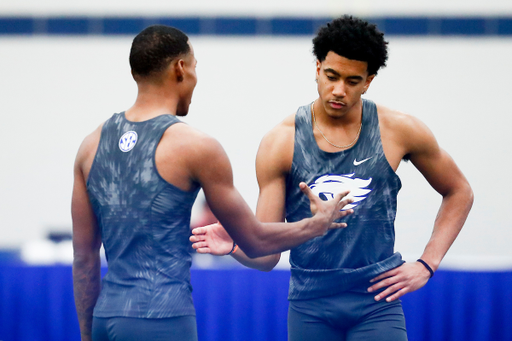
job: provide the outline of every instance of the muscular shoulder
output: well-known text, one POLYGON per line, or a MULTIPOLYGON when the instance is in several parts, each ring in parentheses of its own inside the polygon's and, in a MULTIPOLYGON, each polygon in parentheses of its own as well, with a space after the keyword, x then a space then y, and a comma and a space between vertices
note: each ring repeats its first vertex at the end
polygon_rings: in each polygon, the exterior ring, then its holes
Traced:
POLYGON ((295 129, 295 113, 286 118, 266 134, 261 141, 257 156, 257 168, 271 168, 283 172, 287 172, 291 167, 293 156, 295 129))
POLYGON ((75 167, 81 171, 86 175, 88 174, 98 147, 101 136, 102 126, 103 128, 104 122, 100 126, 95 129, 92 133, 85 137, 81 144, 76 157, 75 163, 75 167))
POLYGON ((169 127, 165 132, 158 146, 155 157, 158 170, 164 179, 176 186, 185 190, 193 189, 194 183, 203 183, 207 173, 211 178, 213 173, 231 173, 231 168, 228 157, 223 148, 216 139, 201 131, 184 123, 178 123, 169 127))
POLYGON ((377 107, 379 117, 379 121, 382 139, 386 154, 390 151, 398 150, 403 154, 402 157, 408 157, 413 154, 422 152, 429 148, 437 148, 437 143, 430 129, 419 119, 411 115, 379 105, 377 107))
POLYGON ((217 152, 222 148, 220 144, 216 139, 201 131, 184 123, 178 123, 169 127, 164 133, 160 142, 159 146, 164 154, 171 153, 174 155, 177 154, 189 159, 209 157, 213 153, 217 152))

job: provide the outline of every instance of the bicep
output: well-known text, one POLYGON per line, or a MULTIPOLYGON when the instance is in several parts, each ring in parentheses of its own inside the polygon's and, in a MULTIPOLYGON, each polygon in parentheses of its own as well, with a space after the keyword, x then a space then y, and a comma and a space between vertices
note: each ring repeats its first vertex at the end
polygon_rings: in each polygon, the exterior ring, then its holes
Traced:
POLYGON ((439 193, 444 196, 449 194, 453 190, 464 183, 466 183, 466 179, 454 161, 447 152, 439 148, 440 149, 432 153, 415 155, 411 153, 411 161, 422 174, 432 187, 439 193))
MULTIPOLYGON (((270 174, 271 170, 267 167, 257 167, 258 181, 260 190, 258 200, 256 211, 256 216, 259 221, 264 222, 285 222, 285 197, 286 189, 284 176, 277 176, 277 174, 270 174)), ((270 268, 274 268, 281 258, 281 254, 277 253, 266 258, 266 262, 271 265, 270 268)))
POLYGON ((260 190, 256 214, 259 220, 265 222, 281 222, 285 221, 286 181, 286 176, 290 170, 293 157, 293 134, 290 134, 291 129, 280 129, 282 130, 273 131, 264 137, 260 145, 256 159, 256 171, 259 188, 260 190))
POLYGON ((257 222, 253 213, 239 192, 234 186, 233 181, 233 177, 231 165, 228 157, 221 145, 216 141, 212 139, 201 147, 201 154, 197 156, 196 160, 192 160, 192 172, 196 180, 201 186, 205 195, 206 200, 214 215, 221 223, 229 234, 235 239, 241 234, 252 229, 257 222), (201 160, 208 160, 207 164, 198 161, 201 160))
POLYGON ((444 196, 449 194, 455 189, 467 183, 466 179, 450 155, 438 145, 437 141, 430 130, 422 124, 417 127, 412 150, 409 154, 411 161, 414 165, 422 174, 432 187, 439 193, 444 196))
POLYGON ((285 222, 285 205, 286 183, 285 176, 268 162, 268 160, 263 160, 263 158, 258 158, 257 163, 257 175, 260 193, 259 194, 256 212, 256 215, 259 220, 263 222, 285 222))

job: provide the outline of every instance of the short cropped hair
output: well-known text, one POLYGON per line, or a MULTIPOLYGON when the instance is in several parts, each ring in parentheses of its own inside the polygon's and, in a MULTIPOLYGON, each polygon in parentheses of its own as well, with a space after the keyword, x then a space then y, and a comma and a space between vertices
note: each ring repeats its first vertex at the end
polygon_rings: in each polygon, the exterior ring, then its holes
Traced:
POLYGON ((145 78, 153 76, 163 71, 169 64, 173 60, 179 56, 190 52, 190 48, 187 35, 181 31, 173 27, 162 25, 154 25, 148 27, 139 33, 134 39, 131 47, 129 60, 133 76, 136 78, 145 78))
POLYGON ((346 15, 332 21, 319 29, 317 36, 313 40, 313 53, 320 62, 324 61, 329 51, 349 59, 367 62, 369 75, 376 75, 379 69, 386 66, 386 62, 388 58, 387 45, 389 43, 384 40, 384 34, 378 30, 376 26, 365 21, 351 16, 346 15))

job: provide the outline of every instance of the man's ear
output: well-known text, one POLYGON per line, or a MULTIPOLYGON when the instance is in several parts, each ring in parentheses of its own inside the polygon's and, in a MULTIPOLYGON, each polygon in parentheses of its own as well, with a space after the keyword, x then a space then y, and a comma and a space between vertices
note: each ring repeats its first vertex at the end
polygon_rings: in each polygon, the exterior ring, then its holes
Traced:
POLYGON ((371 82, 372 82, 376 75, 374 74, 369 76, 368 76, 366 80, 364 88, 364 92, 366 92, 370 86, 371 82))
POLYGON ((178 82, 182 82, 184 77, 185 72, 184 67, 184 61, 183 59, 179 59, 175 64, 174 66, 176 78, 178 82))

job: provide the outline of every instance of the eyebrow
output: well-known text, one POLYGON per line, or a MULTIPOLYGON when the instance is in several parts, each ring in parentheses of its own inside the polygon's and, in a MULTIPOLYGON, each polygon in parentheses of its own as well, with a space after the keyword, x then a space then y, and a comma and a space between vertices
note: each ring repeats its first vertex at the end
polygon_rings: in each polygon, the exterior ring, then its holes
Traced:
MULTIPOLYGON (((325 67, 324 72, 329 72, 339 77, 341 77, 341 74, 334 70, 335 69, 330 68, 326 68, 325 67)), ((363 77, 356 75, 352 76, 348 76, 347 78, 349 79, 358 80, 363 80, 363 77)))

